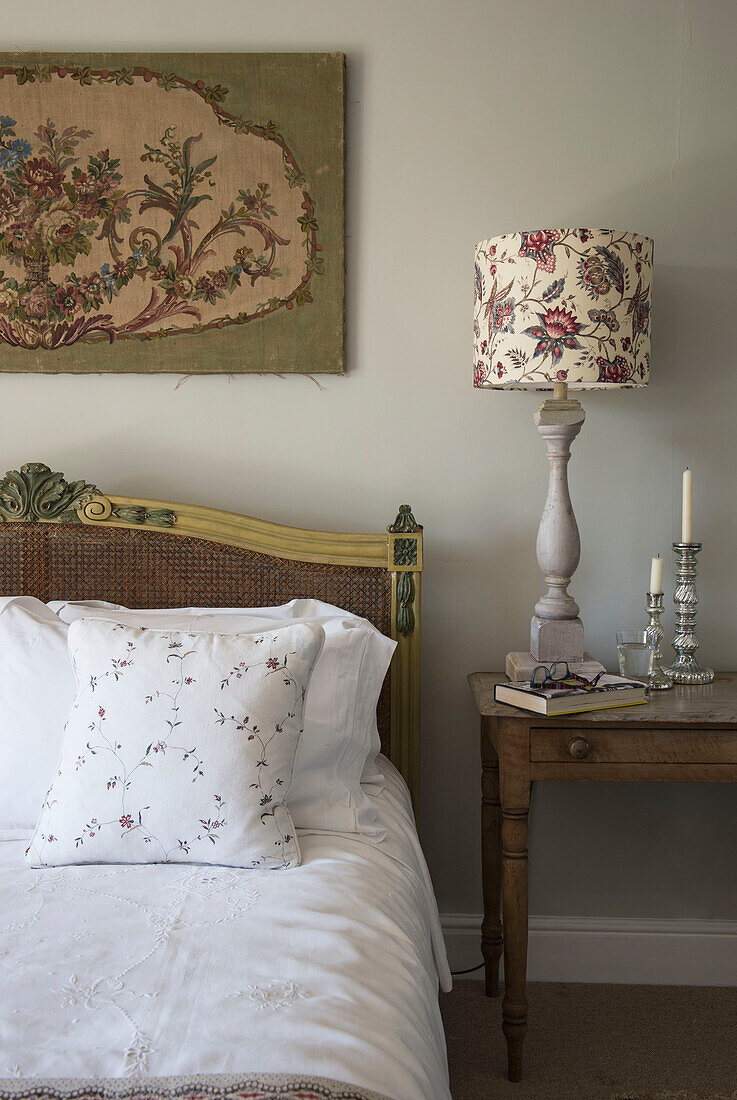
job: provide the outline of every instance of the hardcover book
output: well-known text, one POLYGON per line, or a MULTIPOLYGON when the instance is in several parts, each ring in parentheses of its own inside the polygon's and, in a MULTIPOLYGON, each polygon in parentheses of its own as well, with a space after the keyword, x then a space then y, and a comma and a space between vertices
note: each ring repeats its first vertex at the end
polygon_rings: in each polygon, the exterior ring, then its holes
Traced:
POLYGON ((558 687, 531 687, 529 682, 500 683, 495 686, 495 701, 514 706, 543 715, 561 715, 633 705, 646 703, 645 685, 637 681, 628 680, 618 676, 605 674, 594 688, 562 686, 558 687))

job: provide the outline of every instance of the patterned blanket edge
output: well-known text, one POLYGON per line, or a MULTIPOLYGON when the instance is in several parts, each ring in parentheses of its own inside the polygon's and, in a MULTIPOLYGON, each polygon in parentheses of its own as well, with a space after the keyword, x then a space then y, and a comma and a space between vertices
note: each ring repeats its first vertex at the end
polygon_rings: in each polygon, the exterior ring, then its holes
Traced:
POLYGON ((0 1100, 391 1100, 391 1098, 347 1083, 325 1078, 275 1074, 257 1074, 248 1076, 228 1075, 198 1075, 186 1077, 84 1079, 38 1078, 12 1079, 0 1078, 0 1100))

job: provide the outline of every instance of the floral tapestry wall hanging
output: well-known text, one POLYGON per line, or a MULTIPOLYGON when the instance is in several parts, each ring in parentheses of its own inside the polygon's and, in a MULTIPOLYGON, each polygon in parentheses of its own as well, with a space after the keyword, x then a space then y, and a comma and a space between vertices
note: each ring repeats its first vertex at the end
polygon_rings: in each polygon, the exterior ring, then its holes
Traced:
POLYGON ((0 370, 51 372, 342 372, 344 316, 344 57, 338 54, 98 54, 71 57, 36 53, 0 55, 0 370))

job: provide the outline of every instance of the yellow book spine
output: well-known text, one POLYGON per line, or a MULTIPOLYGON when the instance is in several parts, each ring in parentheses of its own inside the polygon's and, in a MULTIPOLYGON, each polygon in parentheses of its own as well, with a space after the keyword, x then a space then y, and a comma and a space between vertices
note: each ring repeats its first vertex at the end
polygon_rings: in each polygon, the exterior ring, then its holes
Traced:
POLYGON ((544 715, 547 717, 558 717, 565 714, 578 713, 582 713, 599 710, 610 709, 617 709, 629 706, 637 706, 647 704, 647 699, 635 702, 630 702, 615 704, 609 703, 604 705, 594 706, 587 706, 565 711, 558 711, 544 715))

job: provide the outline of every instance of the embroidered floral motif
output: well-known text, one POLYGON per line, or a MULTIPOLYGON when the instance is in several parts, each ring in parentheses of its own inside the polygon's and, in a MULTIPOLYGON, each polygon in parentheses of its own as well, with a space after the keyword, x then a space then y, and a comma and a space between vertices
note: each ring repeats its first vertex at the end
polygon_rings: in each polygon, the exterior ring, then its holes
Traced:
POLYGON ((101 984, 109 982, 109 979, 100 979, 91 985, 86 985, 79 980, 76 974, 72 974, 66 984, 62 987, 51 991, 61 996, 62 1000, 62 1007, 75 1007, 80 1006, 90 1009, 96 1009, 109 1002, 109 998, 100 993, 101 984))
POLYGON ((149 1056, 156 1051, 149 1039, 140 1031, 136 1030, 133 1039, 124 1052, 124 1071, 127 1078, 147 1073, 149 1056))
POLYGON ((232 887, 241 882, 241 878, 235 871, 217 868, 202 868, 186 876, 179 885, 183 891, 192 893, 203 899, 207 899, 215 894, 232 887))
MULTIPOLYGON (((165 752, 167 746, 182 753, 182 762, 194 762, 193 782, 204 774, 195 748, 189 749, 173 743, 158 741, 147 746, 144 756, 131 769, 127 766, 122 755, 122 744, 106 736, 102 725, 107 721, 106 708, 100 705, 89 729, 97 739, 86 742, 90 756, 108 751, 120 767, 108 777, 105 788, 109 791, 119 788, 121 793, 121 812, 116 821, 122 835, 135 829, 141 829, 145 843, 157 842, 162 851, 165 862, 171 854, 145 823, 143 815, 150 807, 139 808, 135 817, 127 811, 126 800, 134 781, 133 777, 139 768, 153 765, 147 758, 153 753, 165 752)), ((183 663, 192 653, 179 653, 183 642, 170 640, 166 663, 175 661, 175 674, 171 692, 159 690, 145 698, 147 705, 155 698, 168 699, 169 716, 164 719, 170 737, 182 723, 179 717, 180 705, 179 697, 183 687, 195 683, 194 677, 184 675, 183 663)), ((125 658, 111 659, 111 669, 99 675, 90 675, 90 689, 94 692, 102 679, 111 675, 116 682, 133 664, 132 654, 135 650, 134 642, 128 640, 125 658)), ((104 822, 92 817, 75 841, 76 848, 83 845, 86 839, 93 839, 103 828, 116 824, 115 817, 104 822)), ((203 827, 197 837, 199 841, 204 834, 215 844, 214 830, 223 826, 225 821, 220 813, 222 802, 219 795, 214 795, 215 805, 218 812, 217 820, 199 820, 203 827)), ((189 854, 191 841, 178 840, 176 848, 189 854)), ((78 754, 75 763, 75 771, 85 764, 86 758, 78 754)), ((44 838, 47 843, 53 840, 52 835, 44 838)))
POLYGON ((165 942, 169 937, 171 933, 182 926, 178 915, 168 907, 162 908, 146 908, 145 913, 147 925, 153 933, 157 944, 165 942))
MULTIPOLYGON (((106 899, 117 915, 124 908, 143 917, 145 925, 139 940, 140 950, 115 972, 82 977, 78 971, 72 972, 60 986, 52 986, 51 992, 63 1010, 85 1009, 94 1012, 116 1013, 126 1022, 130 1037, 121 1054, 121 1072, 127 1076, 147 1073, 155 1046, 136 1018, 136 1004, 154 999, 159 993, 146 989, 137 992, 134 976, 145 983, 152 972, 147 965, 172 937, 191 928, 207 929, 241 918, 261 899, 261 892, 253 885, 254 871, 202 867, 171 879, 170 900, 154 907, 129 892, 135 889, 135 867, 123 866, 97 872, 88 870, 84 879, 71 878, 66 870, 48 869, 33 876, 24 893, 38 898, 38 908, 31 918, 0 929, 10 943, 21 942, 28 924, 39 919, 45 904, 49 904, 59 891, 58 904, 67 905, 76 895, 81 898, 86 912, 92 902, 98 905, 106 899), (219 891, 229 891, 216 909, 203 904, 219 891), (134 875, 128 893, 115 890, 118 883, 122 886, 132 871, 134 875), (96 884, 106 883, 105 889, 96 884)), ((73 943, 82 942, 95 932, 81 929, 70 937, 73 943)), ((27 1067, 16 1066, 17 1076, 34 1076, 27 1067)), ((259 881, 264 873, 255 872, 259 881)))
MULTIPOLYGON (((132 654, 135 649, 134 643, 130 640, 127 644, 127 656, 118 658, 110 658, 109 663, 111 667, 105 671, 96 675, 90 675, 89 682, 92 692, 96 689, 101 681, 111 676, 116 682, 128 667, 129 669, 133 664, 132 654)), ((100 718, 104 717, 105 711, 101 706, 98 710, 98 715, 100 718)))
POLYGON ((250 984, 245 991, 238 991, 228 996, 233 997, 248 997, 256 1006, 257 1011, 269 1010, 274 1011, 291 1006, 298 1001, 311 998, 312 994, 292 980, 274 980, 265 985, 250 984))
MULTIPOLYGON (((0 252, 19 273, 0 272, 0 341, 15 347, 51 349, 89 339, 143 339, 175 332, 201 332, 205 327, 241 324, 276 310, 312 302, 311 278, 323 270, 314 202, 303 189, 300 216, 289 192, 306 182, 273 123, 262 126, 230 115, 219 105, 228 90, 219 86, 207 89, 173 74, 157 74, 159 88, 202 93, 220 125, 282 147, 287 192, 278 174, 267 179, 278 163, 270 153, 250 187, 241 186, 226 147, 219 158, 206 135, 163 124, 156 143, 141 142, 133 158, 118 155, 97 132, 74 125, 62 126, 45 115, 24 127, 7 113, 0 116, 0 252), (247 289, 278 284, 300 248, 305 248, 301 281, 293 290, 266 294, 262 302, 247 289), (212 191, 219 183, 228 189, 216 208, 212 191), (145 287, 142 301, 129 288, 145 287), (154 211, 153 224, 141 215, 154 211), (89 256, 88 271, 79 271, 89 256), (175 319, 190 327, 178 329, 175 319)), ((112 83, 110 78, 89 69, 80 70, 80 87, 112 83)), ((117 82, 120 88, 152 79, 140 71, 118 70, 127 74, 117 82)), ((66 69, 50 65, 44 82, 67 77, 66 69)))
POLYGON ((127 1077, 147 1072, 148 1056, 155 1051, 151 1040, 142 1032, 129 1013, 118 1000, 119 996, 127 992, 124 982, 119 978, 100 978, 90 985, 83 984, 76 975, 72 974, 66 984, 55 992, 62 997, 62 1007, 71 1008, 81 1006, 90 1010, 110 1008, 115 1009, 125 1020, 131 1028, 133 1038, 124 1052, 124 1072, 127 1077))

